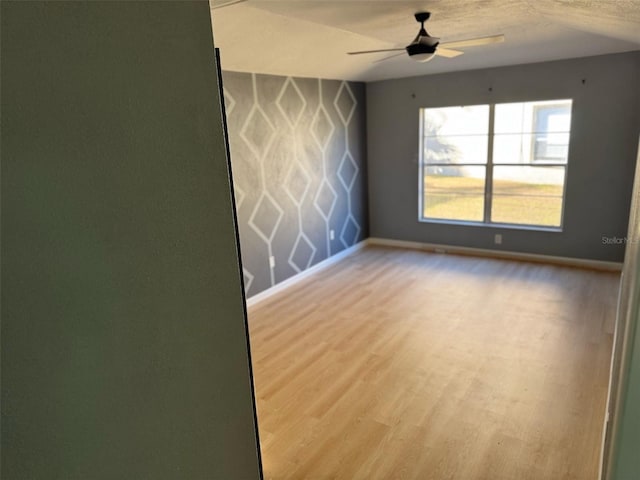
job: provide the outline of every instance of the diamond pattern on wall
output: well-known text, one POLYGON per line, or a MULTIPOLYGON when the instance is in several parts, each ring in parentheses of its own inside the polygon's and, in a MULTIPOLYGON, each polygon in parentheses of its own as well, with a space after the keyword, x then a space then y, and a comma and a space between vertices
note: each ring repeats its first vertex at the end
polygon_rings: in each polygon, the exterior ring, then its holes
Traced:
POLYGON ((290 169, 285 180, 285 190, 293 202, 298 206, 302 203, 309 189, 311 182, 310 176, 302 166, 300 163, 293 163, 290 169))
POLYGON ((230 115, 234 108, 236 104, 236 102, 230 94, 225 90, 223 95, 224 99, 226 114, 230 115))
POLYGON ((291 77, 288 77, 280 92, 276 101, 276 105, 287 121, 291 128, 295 128, 297 125, 305 109, 307 103, 295 82, 291 77))
POLYGON ((342 83, 334 100, 334 105, 344 125, 348 125, 355 110, 357 102, 351 90, 346 82, 342 82, 342 83))
POLYGON ((246 196, 246 193, 238 186, 238 182, 234 180, 234 191, 236 206, 238 210, 242 205, 246 196))
POLYGON ((350 152, 348 151, 344 154, 338 169, 338 176, 341 182, 347 191, 351 190, 354 184, 357 175, 359 170, 357 165, 350 152))
POLYGON ((299 234, 296 240, 288 260, 288 263, 298 272, 306 270, 311 264, 317 250, 305 234, 299 234))
POLYGON ((265 242, 270 243, 278 227, 283 216, 283 210, 268 193, 263 193, 257 203, 249 220, 249 224, 265 242))
POLYGON ((259 108, 254 106, 248 116, 240 134, 247 144, 258 158, 261 159, 268 153, 268 148, 275 136, 275 129, 263 111, 259 108))
POLYGON ((254 295, 310 267, 360 240, 364 219, 361 207, 354 212, 354 206, 361 205, 364 180, 360 174, 364 160, 361 156, 363 134, 357 99, 364 95, 364 85, 332 80, 308 79, 230 72, 223 72, 225 100, 234 177, 234 184, 243 263, 243 274, 247 295, 254 295), (271 268, 269 262, 271 256, 275 257, 275 267, 271 268), (336 233, 336 239, 329 238, 332 228, 336 233), (345 135, 335 135, 337 129, 343 129, 345 135))
POLYGON ((354 244, 358 237, 360 232, 360 228, 358 224, 352 215, 349 215, 343 226, 341 231, 340 238, 344 246, 347 247, 354 244))
POLYGON ((335 129, 335 128, 331 120, 324 107, 321 106, 317 111, 312 122, 311 132, 318 145, 322 151, 326 150, 326 146, 327 146, 335 129))
POLYGON ((359 168, 352 155, 350 150, 349 139, 349 133, 350 125, 355 109, 357 103, 349 84, 343 81, 338 91, 334 100, 334 105, 343 124, 345 131, 345 152, 338 168, 338 177, 347 194, 347 199, 348 215, 343 225, 341 232, 340 239, 345 248, 355 243, 360 235, 361 228, 353 214, 352 204, 353 188, 359 173, 359 168))
POLYGON ((247 295, 250 290, 252 284, 255 277, 245 268, 243 266, 243 274, 245 290, 245 295, 247 295))
POLYGON ((314 199, 314 204, 325 220, 329 219, 337 201, 337 193, 328 181, 324 180, 314 199))

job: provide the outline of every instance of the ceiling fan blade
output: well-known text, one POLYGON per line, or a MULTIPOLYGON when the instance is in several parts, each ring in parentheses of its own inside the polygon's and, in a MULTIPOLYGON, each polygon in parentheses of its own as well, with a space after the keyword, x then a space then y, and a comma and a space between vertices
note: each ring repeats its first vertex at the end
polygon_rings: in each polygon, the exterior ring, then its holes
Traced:
POLYGON ((438 47, 436 50, 435 54, 446 58, 454 58, 458 56, 463 54, 464 52, 458 50, 454 50, 445 48, 438 47))
POLYGON ((245 2, 248 0, 226 0, 228 1, 224 1, 221 3, 214 3, 213 0, 210 4, 210 10, 214 10, 230 6, 236 4, 245 2))
POLYGON ((491 44, 495 43, 499 43, 504 42, 505 36, 501 34, 499 35, 490 36, 450 42, 446 42, 439 45, 442 47, 447 48, 460 48, 476 46, 491 44))
POLYGON ((396 57, 405 55, 406 53, 404 52, 402 52, 377 60, 371 63, 379 63, 396 57))
POLYGON ((365 51, 347 52, 347 54, 352 55, 366 54, 373 53, 384 52, 399 51, 403 51, 406 49, 404 48, 397 48, 393 49, 387 49, 373 50, 365 51))

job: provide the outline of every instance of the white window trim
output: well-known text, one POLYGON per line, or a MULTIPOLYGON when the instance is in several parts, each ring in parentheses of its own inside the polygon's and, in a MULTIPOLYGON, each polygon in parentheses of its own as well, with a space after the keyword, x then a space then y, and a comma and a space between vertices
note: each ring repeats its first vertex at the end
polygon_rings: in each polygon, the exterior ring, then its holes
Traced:
MULTIPOLYGON (((568 155, 566 163, 558 162, 534 162, 530 164, 512 163, 493 163, 493 156, 495 106, 500 104, 493 103, 476 105, 489 105, 489 115, 487 164, 456 164, 456 166, 480 166, 485 167, 484 220, 480 221, 432 218, 424 216, 424 168, 436 166, 451 166, 451 164, 425 164, 423 159, 424 149, 424 117, 423 112, 427 107, 419 107, 419 187, 418 222, 425 223, 508 229, 541 231, 558 233, 564 230, 564 217, 566 202, 566 193, 568 173, 568 155), (511 166, 544 167, 561 167, 565 169, 562 196, 562 204, 560 214, 560 225, 556 226, 512 223, 503 223, 490 221, 491 214, 493 179, 493 166, 511 166)), ((559 102, 563 100, 570 100, 573 108, 573 99, 554 99, 547 102, 559 102)))

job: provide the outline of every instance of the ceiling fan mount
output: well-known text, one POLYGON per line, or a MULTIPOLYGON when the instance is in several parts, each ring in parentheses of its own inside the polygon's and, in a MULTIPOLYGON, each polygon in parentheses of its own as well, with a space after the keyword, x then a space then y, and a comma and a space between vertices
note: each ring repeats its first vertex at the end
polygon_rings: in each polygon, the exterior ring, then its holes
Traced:
POLYGON ((431 13, 429 12, 418 12, 414 14, 416 21, 422 24, 430 18, 431 13))
MULTIPOLYGON (((451 48, 459 48, 477 46, 500 42, 504 41, 504 35, 496 35, 451 42, 440 44, 440 38, 430 36, 424 28, 424 24, 430 17, 432 13, 424 11, 414 13, 415 20, 420 24, 420 29, 417 35, 411 43, 403 48, 386 49, 354 52, 347 52, 351 55, 384 52, 406 52, 411 59, 420 62, 425 62, 430 60, 436 55, 451 58, 458 56, 465 53, 451 48)), ((397 53, 395 55, 378 60, 375 63, 402 55, 404 53, 397 53)))

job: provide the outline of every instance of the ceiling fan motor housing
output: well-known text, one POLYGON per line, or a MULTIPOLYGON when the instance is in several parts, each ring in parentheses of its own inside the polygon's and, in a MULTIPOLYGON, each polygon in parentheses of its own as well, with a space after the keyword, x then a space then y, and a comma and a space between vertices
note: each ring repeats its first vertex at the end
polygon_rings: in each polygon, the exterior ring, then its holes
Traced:
POLYGON ((434 54, 436 50, 438 43, 436 43, 433 45, 429 45, 422 43, 412 43, 405 48, 409 56, 417 55, 422 54, 434 54))

